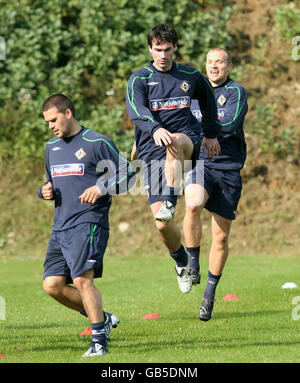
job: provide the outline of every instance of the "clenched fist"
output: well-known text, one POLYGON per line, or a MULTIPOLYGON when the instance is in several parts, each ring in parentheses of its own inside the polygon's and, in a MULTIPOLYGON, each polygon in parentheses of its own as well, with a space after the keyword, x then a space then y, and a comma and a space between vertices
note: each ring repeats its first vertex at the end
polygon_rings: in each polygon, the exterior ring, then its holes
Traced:
POLYGON ((41 192, 44 199, 49 200, 53 199, 53 189, 52 184, 53 183, 49 182, 43 186, 41 192))

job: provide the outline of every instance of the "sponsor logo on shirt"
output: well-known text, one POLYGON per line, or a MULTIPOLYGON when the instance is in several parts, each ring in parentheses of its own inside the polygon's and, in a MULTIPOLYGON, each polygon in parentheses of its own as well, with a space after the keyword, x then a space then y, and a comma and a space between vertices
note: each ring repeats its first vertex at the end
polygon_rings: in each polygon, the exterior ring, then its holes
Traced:
POLYGON ((157 85, 160 83, 158 82, 150 82, 146 85, 151 86, 157 85))
POLYGON ((182 97, 177 97, 164 99, 154 100, 150 100, 150 110, 153 111, 164 110, 173 109, 177 109, 190 107, 190 97, 188 96, 184 96, 182 97))
POLYGON ((192 112, 194 116, 194 118, 195 116, 197 120, 201 121, 202 119, 202 114, 200 110, 193 110, 192 112))
POLYGON ((217 111, 218 115, 218 119, 222 118, 222 116, 223 118, 225 114, 224 109, 218 109, 217 111))
POLYGON ((56 147, 52 148, 52 151, 57 151, 61 149, 61 147, 56 147))
POLYGON ((69 164, 55 165, 51 166, 50 171, 51 169, 51 174, 52 178, 57 177, 65 176, 80 175, 84 175, 84 164, 79 164, 73 163, 75 164, 69 164))

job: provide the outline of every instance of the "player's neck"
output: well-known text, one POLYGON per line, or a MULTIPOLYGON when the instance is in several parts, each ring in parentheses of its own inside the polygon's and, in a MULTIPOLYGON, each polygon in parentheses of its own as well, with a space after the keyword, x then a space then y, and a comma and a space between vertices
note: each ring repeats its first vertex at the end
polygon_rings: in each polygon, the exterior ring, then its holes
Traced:
POLYGON ((153 62, 153 66, 156 67, 154 68, 161 72, 166 72, 171 70, 173 65, 173 60, 168 67, 161 67, 153 62))
POLYGON ((210 80, 209 80, 212 87, 215 88, 223 85, 227 82, 228 78, 227 76, 225 80, 223 79, 219 82, 217 82, 217 83, 210 80))
POLYGON ((68 135, 67 137, 65 136, 64 138, 70 138, 76 135, 82 128, 80 124, 75 120, 74 123, 73 121, 70 127, 70 131, 69 129, 68 135))

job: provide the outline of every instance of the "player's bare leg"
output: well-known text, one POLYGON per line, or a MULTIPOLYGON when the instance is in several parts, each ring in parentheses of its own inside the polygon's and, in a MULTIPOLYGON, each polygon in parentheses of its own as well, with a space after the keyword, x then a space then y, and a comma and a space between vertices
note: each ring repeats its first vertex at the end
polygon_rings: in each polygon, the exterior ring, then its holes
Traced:
MULTIPOLYGON (((164 244, 168 249, 171 257, 175 260, 176 263, 175 270, 177 274, 177 279, 180 290, 184 293, 190 292, 192 287, 192 280, 189 272, 190 270, 190 257, 185 250, 181 242, 181 234, 180 230, 177 225, 173 222, 161 222, 156 220, 155 223, 161 239, 164 244)), ((151 205, 151 209, 154 217, 161 205, 161 200, 152 204, 151 205)))
MULTIPOLYGON (((65 306, 71 309, 79 312, 88 318, 88 315, 84 307, 83 303, 82 298, 78 289, 72 286, 67 284, 67 280, 66 276, 52 276, 46 277, 43 282, 43 286, 46 293, 65 306)), ((103 312, 104 317, 106 325, 106 333, 108 340, 112 328, 116 328, 120 322, 116 315, 108 312, 103 312)))
POLYGON ((232 221, 221 216, 213 212, 212 217, 212 243, 209 256, 209 267, 207 283, 198 316, 200 320, 207 321, 211 319, 213 311, 214 301, 217 286, 222 275, 223 270, 227 260, 229 252, 228 243, 230 230, 232 221))
POLYGON ((94 284, 93 278, 94 274, 94 270, 91 269, 86 271, 80 276, 74 279, 73 281, 82 299, 83 305, 88 315, 90 322, 93 323, 102 322, 104 319, 103 313, 102 298, 100 293, 94 284))
POLYGON ((174 133, 172 139, 172 144, 167 146, 166 155, 166 161, 165 174, 166 180, 168 185, 174 187, 180 187, 182 179, 182 172, 184 168, 184 160, 190 160, 192 157, 194 148, 194 144, 188 136, 182 133, 174 133))
POLYGON ((83 304, 88 315, 89 319, 91 323, 92 333, 92 337, 90 346, 87 352, 83 356, 85 357, 103 355, 108 352, 107 343, 107 338, 105 326, 103 309, 102 298, 100 293, 96 287, 94 283, 94 271, 95 270, 91 269, 86 271, 78 277, 73 279, 74 284, 78 290, 82 298, 83 304))
MULTIPOLYGON (((156 227, 158 231, 160 237, 165 246, 167 247, 169 251, 174 252, 180 247, 181 243, 181 233, 179 227, 174 223, 176 222, 162 222, 155 220, 156 227)), ((152 204, 151 205, 151 209, 154 217, 159 210, 161 206, 162 201, 158 201, 152 204)))
POLYGON ((185 160, 191 160, 194 148, 194 144, 188 136, 182 133, 174 133, 172 136, 172 144, 167 145, 166 150, 165 173, 166 184, 162 204, 159 210, 155 216, 155 219, 159 221, 168 222, 173 219, 175 212, 175 207, 177 202, 177 198, 180 193, 185 160))
POLYGON ((202 234, 202 230, 201 213, 205 204, 208 200, 209 196, 206 190, 200 185, 194 184, 189 184, 185 189, 185 202, 186 206, 184 219, 183 224, 183 230, 185 238, 186 244, 188 247, 192 247, 199 246, 200 244, 202 234))
POLYGON ((187 252, 191 255, 191 271, 192 281, 194 285, 200 284, 200 265, 199 261, 200 251, 200 243, 202 235, 202 226, 201 215, 203 208, 209 197, 208 193, 206 191, 201 185, 195 184, 191 184, 185 187, 185 200, 186 206, 184 219, 183 224, 183 231, 185 239, 186 247, 187 252))
POLYGON ((46 293, 65 306, 76 311, 83 312, 84 308, 81 296, 78 290, 74 287, 67 284, 67 280, 66 276, 51 276, 45 278, 43 282, 43 287, 46 293))
POLYGON ((217 275, 221 275, 228 257, 229 251, 228 243, 230 230, 232 221, 221 216, 213 212, 212 217, 212 243, 209 256, 209 269, 212 274, 217 275))

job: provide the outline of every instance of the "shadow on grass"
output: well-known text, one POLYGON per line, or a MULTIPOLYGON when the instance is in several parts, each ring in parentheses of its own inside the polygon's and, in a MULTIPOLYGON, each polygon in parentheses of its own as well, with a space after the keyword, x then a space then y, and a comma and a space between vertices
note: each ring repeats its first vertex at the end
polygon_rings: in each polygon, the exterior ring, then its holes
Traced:
POLYGON ((50 323, 41 323, 23 324, 19 324, 9 325, 3 326, 3 329, 12 330, 37 330, 41 329, 60 328, 65 328, 70 325, 70 326, 74 324, 72 323, 68 323, 64 322, 58 323, 52 322, 50 323))
MULTIPOLYGON (((236 311, 232 312, 224 312, 221 308, 215 307, 214 310, 213 317, 210 322, 216 319, 225 319, 237 318, 254 317, 258 317, 279 315, 291 315, 291 310, 273 310, 251 311, 246 311, 240 312, 236 311)), ((189 321, 193 320, 198 319, 198 311, 194 311, 193 313, 179 313, 181 312, 172 313, 172 320, 185 320, 189 321)), ((160 317, 160 321, 166 320, 170 320, 169 316, 164 317, 166 318, 160 317)), ((200 309, 200 304, 199 307, 200 309)))
POLYGON ((300 340, 281 341, 277 340, 271 341, 257 341, 245 340, 243 341, 239 338, 234 339, 234 338, 220 340, 220 338, 214 339, 203 339, 203 337, 199 337, 199 339, 191 339, 169 341, 162 342, 161 339, 147 342, 140 342, 137 344, 122 344, 118 343, 117 345, 118 349, 128 352, 132 352, 135 353, 148 351, 146 352, 158 351, 162 349, 162 344, 164 348, 173 348, 175 347, 181 350, 181 351, 185 349, 188 351, 194 350, 198 347, 201 347, 202 352, 205 348, 211 350, 218 349, 216 350, 225 349, 238 349, 250 347, 269 347, 274 346, 278 347, 283 346, 300 346, 300 340))
POLYGON ((283 315, 291 315, 291 310, 264 310, 262 311, 234 312, 226 313, 222 312, 214 313, 213 319, 222 319, 237 318, 252 317, 256 317, 271 316, 280 314, 283 315))

